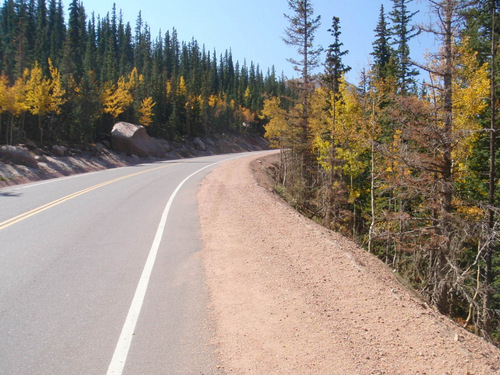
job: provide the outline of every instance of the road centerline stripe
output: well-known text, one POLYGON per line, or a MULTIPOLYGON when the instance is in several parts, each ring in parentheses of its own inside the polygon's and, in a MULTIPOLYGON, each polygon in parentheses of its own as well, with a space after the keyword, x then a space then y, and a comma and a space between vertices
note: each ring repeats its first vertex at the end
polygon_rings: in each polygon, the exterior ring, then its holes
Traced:
POLYGON ((197 170, 188 176, 179 184, 171 195, 162 214, 157 230, 133 298, 112 358, 108 368, 107 375, 121 375, 124 369, 135 330, 138 319, 142 308, 152 272, 164 233, 169 213, 173 202, 177 194, 185 183, 196 174, 208 168, 224 162, 225 160, 213 163, 197 170))
POLYGON ((87 188, 81 190, 63 197, 31 210, 16 216, 10 219, 0 222, 0 230, 2 230, 26 219, 58 205, 72 199, 85 194, 92 191, 111 184, 116 182, 142 174, 175 165, 180 163, 175 163, 146 170, 115 178, 87 188))

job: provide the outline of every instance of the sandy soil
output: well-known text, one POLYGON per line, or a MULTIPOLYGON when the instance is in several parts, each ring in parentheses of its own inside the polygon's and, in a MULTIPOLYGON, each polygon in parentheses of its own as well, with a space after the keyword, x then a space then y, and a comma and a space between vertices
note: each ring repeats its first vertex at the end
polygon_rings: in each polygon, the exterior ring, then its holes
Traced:
POLYGON ((254 156, 225 164, 206 177, 199 191, 202 232, 205 243, 203 253, 212 308, 216 324, 216 339, 220 349, 220 364, 226 374, 475 374, 500 374, 500 350, 464 330, 428 306, 399 282, 394 274, 381 262, 346 239, 304 218, 267 189, 258 185, 255 175, 262 179, 264 163, 254 156))

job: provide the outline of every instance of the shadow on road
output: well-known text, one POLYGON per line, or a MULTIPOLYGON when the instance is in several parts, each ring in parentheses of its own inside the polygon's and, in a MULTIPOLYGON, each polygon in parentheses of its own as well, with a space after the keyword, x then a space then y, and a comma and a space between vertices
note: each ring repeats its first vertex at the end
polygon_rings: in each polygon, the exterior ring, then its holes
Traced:
POLYGON ((7 191, 8 192, 0 192, 0 197, 19 197, 23 194, 11 192, 7 191))

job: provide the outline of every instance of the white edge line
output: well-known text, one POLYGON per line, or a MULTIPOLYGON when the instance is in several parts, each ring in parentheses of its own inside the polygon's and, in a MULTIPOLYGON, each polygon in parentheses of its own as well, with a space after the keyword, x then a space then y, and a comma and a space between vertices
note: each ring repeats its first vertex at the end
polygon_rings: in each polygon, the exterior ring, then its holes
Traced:
POLYGON ((203 170, 226 161, 234 159, 234 158, 224 160, 211 164, 200 169, 191 174, 182 181, 176 188, 170 197, 163 212, 156 234, 143 270, 124 324, 111 361, 108 368, 107 375, 121 375, 125 365, 137 322, 144 300, 153 268, 158 252, 159 247, 164 233, 166 223, 171 206, 175 197, 183 185, 192 177, 203 170))

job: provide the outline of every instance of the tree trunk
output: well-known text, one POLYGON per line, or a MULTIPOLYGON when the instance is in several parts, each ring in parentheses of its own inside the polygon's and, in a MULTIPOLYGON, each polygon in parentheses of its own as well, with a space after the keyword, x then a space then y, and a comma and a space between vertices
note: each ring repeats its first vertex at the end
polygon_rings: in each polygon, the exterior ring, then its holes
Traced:
POLYGON ((451 251, 452 229, 450 218, 452 211, 453 185, 452 164, 452 151, 453 143, 452 139, 453 119, 453 101, 452 82, 453 52, 452 48, 453 38, 452 20, 454 12, 454 0, 447 0, 443 6, 444 17, 443 21, 444 41, 444 60, 445 64, 443 76, 443 121, 441 181, 440 212, 438 235, 442 237, 441 245, 438 247, 434 265, 432 282, 433 284, 432 299, 441 313, 449 313, 449 304, 448 297, 450 286, 447 278, 450 267, 447 259, 451 251))
POLYGON ((324 220, 324 224, 329 228, 334 216, 334 189, 336 156, 335 135, 336 113, 336 99, 335 92, 336 91, 332 90, 333 99, 332 108, 333 106, 332 125, 331 136, 330 161, 330 171, 328 181, 328 186, 326 196, 326 204, 327 206, 324 220))
POLYGON ((375 189, 374 184, 375 180, 374 167, 375 169, 374 152, 374 142, 372 139, 371 154, 371 166, 370 179, 371 177, 370 186, 370 190, 371 212, 371 221, 369 229, 368 249, 371 254, 373 251, 373 233, 375 225, 375 189))
POLYGON ((489 193, 488 206, 488 243, 485 256, 485 294, 483 304, 483 327, 487 333, 491 332, 491 316, 490 312, 492 295, 492 287, 494 279, 494 274, 492 265, 492 261, 495 250, 495 244, 491 237, 495 221, 495 214, 493 208, 495 205, 495 182, 496 178, 495 169, 496 137, 496 105, 495 60, 496 52, 495 29, 495 0, 491 0, 491 16, 492 20, 491 29, 491 88, 490 99, 491 115, 490 137, 489 193))
POLYGON ((41 115, 39 115, 38 118, 38 124, 40 135, 40 143, 43 144, 43 130, 42 126, 41 115))
POLYGON ((12 113, 10 116, 10 123, 9 142, 7 143, 12 144, 13 144, 13 134, 14 120, 14 116, 12 113))

